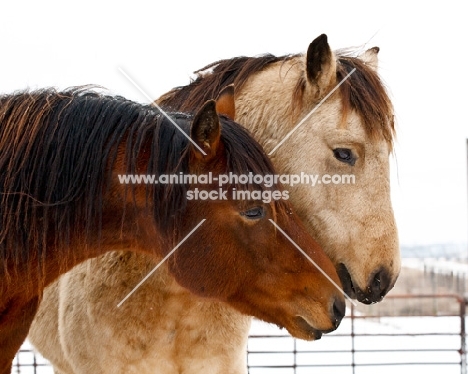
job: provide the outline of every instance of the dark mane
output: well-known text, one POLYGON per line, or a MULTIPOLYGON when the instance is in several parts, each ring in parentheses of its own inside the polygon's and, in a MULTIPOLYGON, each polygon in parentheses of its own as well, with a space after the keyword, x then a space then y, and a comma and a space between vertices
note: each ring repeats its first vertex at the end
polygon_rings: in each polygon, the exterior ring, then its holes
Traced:
MULTIPOLYGON (((337 52, 337 81, 340 82, 353 68, 357 69, 340 87, 338 91, 343 103, 343 114, 345 119, 350 110, 354 110, 362 119, 365 130, 372 139, 383 138, 392 146, 395 131, 393 120, 393 107, 384 85, 376 72, 359 58, 350 56, 348 51, 347 55, 337 52)), ((158 101, 159 105, 171 110, 192 111, 197 109, 208 99, 216 98, 225 85, 234 84, 236 90, 240 91, 249 78, 260 71, 267 69, 274 63, 287 61, 300 55, 275 56, 268 54, 258 57, 236 57, 215 62, 195 72, 197 78, 188 85, 177 87, 161 97, 158 101)), ((305 86, 305 73, 297 82, 296 89, 290 96, 295 111, 300 112, 300 108, 303 104, 302 99, 305 86)))
MULTIPOLYGON (((188 140, 170 121, 152 106, 139 104, 123 98, 101 94, 84 87, 79 87, 60 92, 50 89, 0 96, 0 258, 3 264, 0 268, 0 273, 7 272, 7 265, 30 263, 30 258, 36 258, 40 264, 50 243, 66 252, 71 235, 81 235, 86 242, 87 237, 99 237, 105 203, 105 194, 115 176, 111 173, 117 157, 118 145, 125 141, 127 174, 175 174, 188 172, 189 164, 188 140), (149 152, 146 169, 142 171, 141 156, 144 152, 149 152)), ((261 174, 272 174, 274 169, 262 149, 241 126, 225 118, 221 118, 222 128, 221 140, 225 146, 227 170, 240 175, 249 171, 261 174)), ((187 185, 179 184, 170 185, 158 184, 148 186, 147 193, 152 204, 155 223, 162 233, 171 233, 185 209, 187 185)), ((189 132, 192 115, 173 113, 172 117, 184 131, 189 132)))
POLYGON ((212 63, 194 72, 197 78, 188 84, 190 85, 177 87, 162 96, 157 102, 170 110, 190 111, 197 110, 206 101, 217 97, 222 89, 227 85, 234 84, 236 90, 240 90, 249 78, 256 73, 268 67, 273 63, 287 60, 294 56, 282 56, 278 57, 270 54, 266 54, 258 57, 245 57, 245 56, 222 60, 212 63))

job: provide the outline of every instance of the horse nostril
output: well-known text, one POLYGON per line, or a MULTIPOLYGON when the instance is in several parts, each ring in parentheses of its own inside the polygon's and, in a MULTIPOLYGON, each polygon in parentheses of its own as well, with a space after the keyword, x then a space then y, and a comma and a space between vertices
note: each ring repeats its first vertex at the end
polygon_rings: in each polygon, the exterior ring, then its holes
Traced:
POLYGON ((381 288, 380 287, 381 285, 380 272, 374 276, 371 287, 373 292, 377 293, 378 292, 379 292, 381 288))
POLYGON ((341 299, 336 299, 333 305, 333 313, 335 321, 334 320, 335 329, 339 326, 341 321, 345 315, 346 310, 346 306, 344 300, 340 298, 341 299))
POLYGON ((372 279, 369 287, 370 289, 370 294, 373 301, 380 301, 386 294, 390 288, 390 276, 386 270, 381 270, 376 273, 372 279))

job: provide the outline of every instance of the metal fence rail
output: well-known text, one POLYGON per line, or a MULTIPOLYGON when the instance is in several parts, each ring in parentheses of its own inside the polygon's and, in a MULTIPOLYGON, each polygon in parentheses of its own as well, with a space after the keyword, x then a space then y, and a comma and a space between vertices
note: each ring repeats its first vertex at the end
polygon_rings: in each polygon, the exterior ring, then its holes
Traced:
MULTIPOLYGON (((365 307, 366 315, 350 305, 350 310, 337 331, 325 336, 320 341, 306 342, 294 339, 287 334, 264 324, 255 323, 249 340, 248 355, 248 368, 250 374, 301 374, 309 373, 320 374, 373 374, 377 372, 381 374, 398 372, 402 374, 416 372, 454 374, 467 374, 466 359, 466 300, 458 295, 388 295, 386 303, 409 301, 415 303, 431 302, 436 306, 432 315, 413 315, 410 310, 403 316, 381 310, 380 306, 365 307), (447 312, 440 305, 448 305, 447 312)), ((26 346, 17 354, 13 370, 14 374, 52 374, 52 367, 42 358, 37 356, 26 346)))
POLYGON ((39 355, 35 354, 33 350, 26 345, 26 347, 20 349, 16 355, 12 370, 12 373, 19 374, 52 374, 53 370, 49 362, 39 355))
POLYGON ((351 304, 351 312, 337 331, 324 337, 319 341, 309 343, 295 340, 286 335, 273 335, 251 334, 248 355, 249 373, 254 374, 266 373, 277 374, 328 373, 358 374, 365 373, 412 373, 416 372, 433 373, 459 373, 466 374, 466 301, 458 295, 388 295, 388 299, 417 301, 424 299, 430 300, 437 304, 456 303, 459 313, 445 313, 426 316, 416 315, 401 316, 387 315, 378 310, 369 315, 359 314, 351 304))

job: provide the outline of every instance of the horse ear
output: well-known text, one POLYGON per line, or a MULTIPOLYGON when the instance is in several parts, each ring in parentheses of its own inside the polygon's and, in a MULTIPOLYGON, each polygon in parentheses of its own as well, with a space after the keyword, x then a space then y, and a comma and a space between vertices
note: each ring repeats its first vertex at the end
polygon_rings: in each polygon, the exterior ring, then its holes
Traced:
POLYGON ((326 35, 322 34, 313 41, 309 46, 306 57, 306 67, 307 77, 310 82, 318 87, 319 92, 329 87, 336 82, 336 60, 334 55, 329 46, 326 35))
POLYGON ((192 151, 196 158, 207 161, 214 157, 218 148, 220 140, 220 134, 221 132, 219 118, 216 109, 216 102, 213 100, 208 100, 202 107, 195 116, 191 126, 191 139, 207 154, 205 155, 196 147, 192 146, 192 151))
POLYGON ((232 84, 224 87, 221 91, 218 96, 216 100, 216 110, 218 114, 223 114, 232 120, 235 120, 235 112, 234 89, 234 85, 232 84))
POLYGON ((367 50, 358 57, 373 69, 376 70, 378 69, 378 54, 380 50, 380 48, 378 47, 374 47, 367 50))

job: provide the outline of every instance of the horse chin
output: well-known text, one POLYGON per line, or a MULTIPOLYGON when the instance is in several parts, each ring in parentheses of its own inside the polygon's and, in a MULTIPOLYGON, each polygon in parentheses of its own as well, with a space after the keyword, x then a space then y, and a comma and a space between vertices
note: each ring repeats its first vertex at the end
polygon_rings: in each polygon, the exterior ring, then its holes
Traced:
POLYGON ((291 326, 287 326, 286 328, 291 335, 296 338, 309 341, 318 340, 321 338, 323 332, 316 329, 309 324, 304 318, 300 316, 296 316, 293 320, 291 326))

